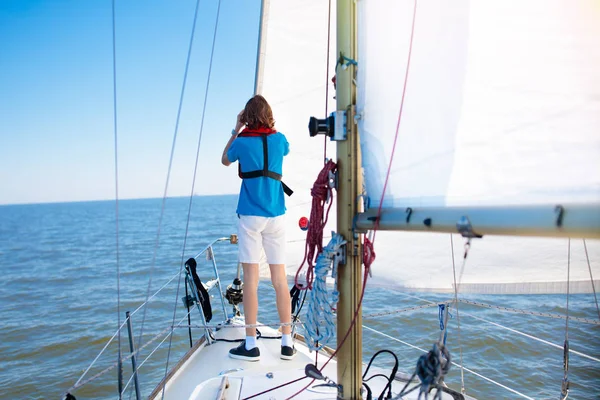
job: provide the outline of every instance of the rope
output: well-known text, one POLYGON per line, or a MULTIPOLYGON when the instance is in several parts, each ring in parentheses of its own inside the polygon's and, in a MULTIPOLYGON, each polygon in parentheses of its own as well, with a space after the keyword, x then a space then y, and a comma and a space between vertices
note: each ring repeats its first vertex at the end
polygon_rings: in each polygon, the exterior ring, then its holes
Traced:
POLYGON ((456 310, 457 319, 458 335, 461 375, 461 393, 465 394, 464 374, 463 367, 463 361, 462 346, 460 325, 460 321, 458 301, 458 293, 460 282, 466 261, 466 257, 467 258, 470 240, 468 240, 465 246, 465 252, 463 258, 463 264, 462 262, 460 277, 457 285, 456 276, 455 260, 453 242, 453 237, 451 233, 450 235, 452 260, 453 270, 454 286, 456 310))
MULTIPOLYGON (((178 282, 174 304, 172 320, 174 324, 176 314, 180 288, 181 284, 181 273, 183 268, 187 241, 189 230, 189 225, 193 200, 196 177, 203 131, 206 107, 213 63, 213 59, 219 20, 221 0, 219 0, 217 8, 209 65, 202 112, 201 124, 198 139, 195 163, 188 208, 183 246, 182 250, 178 282)), ((167 357, 165 365, 165 370, 163 382, 163 388, 161 398, 164 399, 164 389, 166 384, 172 344, 172 335, 170 335, 167 357)), ((199 5, 199 0, 196 2, 196 9, 193 26, 192 35, 188 56, 188 63, 191 52, 199 5)), ((191 341, 191 330, 190 332, 190 343, 191 341)), ((187 65, 186 67, 186 76, 187 74, 187 65)))
MULTIPOLYGON (((155 342, 159 338, 170 330, 172 330, 172 327, 167 327, 160 332, 147 342, 136 350, 127 356, 121 358, 120 361, 122 363, 129 360, 151 344, 155 342)), ((77 385, 72 386, 65 394, 73 391, 91 382, 107 373, 116 368, 119 363, 119 360, 113 364, 100 372, 77 385)))
POLYGON ((592 274, 592 271, 589 257, 587 249, 586 241, 587 240, 583 239, 584 248, 588 267, 590 275, 590 278, 592 286, 594 297, 599 319, 600 321, 600 309, 596 293, 596 291, 592 274))
POLYGON ((441 391, 440 387, 444 377, 450 369, 451 363, 451 356, 445 346, 434 343, 432 350, 419 357, 415 371, 404 387, 401 392, 396 398, 400 398, 405 395, 415 390, 420 387, 419 400, 423 394, 427 398, 429 391, 434 388, 438 388, 433 400, 441 399, 441 391), (418 376, 421 382, 418 386, 414 387, 407 391, 406 390, 415 377, 418 376))
MULTIPOLYGON (((463 299, 459 299, 458 302, 479 307, 487 308, 492 309, 497 309, 501 311, 527 315, 531 315, 551 318, 558 319, 566 319, 565 315, 538 312, 536 311, 530 311, 512 308, 501 306, 486 304, 463 299)), ((600 320, 595 320, 584 318, 569 316, 569 320, 574 321, 595 325, 600 325, 600 320)))
POLYGON ((308 310, 304 327, 306 332, 306 343, 310 350, 321 350, 330 339, 335 337, 336 327, 333 315, 332 308, 338 301, 339 293, 336 288, 329 294, 326 281, 327 277, 332 271, 332 263, 336 263, 337 255, 339 250, 346 242, 340 234, 332 233, 333 237, 329 243, 318 256, 315 268, 315 278, 312 289, 309 293, 308 301, 308 310))
POLYGON ((286 326, 301 325, 305 323, 301 322, 289 322, 287 323, 276 322, 272 323, 248 324, 223 325, 219 324, 214 325, 208 324, 177 325, 170 327, 174 328, 180 328, 209 329, 217 329, 240 328, 249 328, 272 327, 286 326))
MULTIPOLYGON (((117 332, 118 336, 117 343, 117 360, 121 360, 121 273, 119 251, 119 170, 117 117, 117 54, 115 14, 115 0, 112 0, 112 42, 113 64, 113 125, 115 141, 115 242, 117 269, 117 332)), ((123 391, 123 367, 119 365, 118 382, 119 400, 123 391)), ((82 379, 89 369, 88 368, 77 382, 82 379)))
POLYGON ((567 283, 566 306, 565 338, 564 342, 563 355, 563 367, 564 373, 562 382, 561 387, 561 400, 567 399, 569 393, 569 389, 570 383, 568 378, 569 360, 569 342, 568 338, 569 326, 569 309, 570 275, 570 261, 571 253, 570 238, 568 238, 568 249, 567 272, 567 283))
MULTIPOLYGON (((540 338, 500 324, 468 313, 463 313, 463 314, 473 318, 493 325, 498 327, 512 332, 523 336, 537 341, 559 349, 563 349, 563 346, 558 345, 540 338)), ((573 353, 596 362, 600 362, 600 359, 588 355, 571 349, 569 349, 569 353, 573 353)))
POLYGON ((384 199, 387 187, 395 153, 403 110, 406 93, 408 79, 411 59, 415 27, 417 7, 417 0, 414 1, 413 13, 408 55, 401 100, 398 116, 395 135, 386 176, 378 209, 377 217, 374 224, 373 241, 374 243, 376 233, 379 227, 379 223, 384 199))
POLYGON ((329 183, 330 181, 330 175, 336 171, 337 167, 336 163, 329 159, 319 174, 311 190, 312 200, 312 204, 308 230, 307 233, 304 257, 302 262, 295 275, 295 286, 300 290, 307 290, 312 289, 314 274, 314 259, 322 252, 323 232, 324 228, 327 222, 329 213, 332 205, 333 190, 329 183), (298 282, 299 275, 306 262, 308 264, 306 274, 306 284, 302 285, 298 282), (329 205, 325 214, 324 209, 325 205, 329 200, 329 205))
MULTIPOLYGON (((123 389, 124 392, 128 387, 135 375, 141 368, 146 362, 160 347, 166 340, 168 337, 172 337, 171 332, 169 332, 171 333, 163 338, 163 339, 152 351, 136 368, 133 372, 130 378, 123 389)), ((179 324, 187 318, 188 318, 193 309, 191 309, 184 317, 180 319, 178 324, 179 324)))
POLYGON ((438 304, 434 303, 430 304, 425 304, 425 305, 409 307, 395 310, 392 311, 376 313, 368 314, 362 316, 363 319, 369 319, 378 317, 385 316, 402 313, 412 311, 438 306, 438 304))
MULTIPOLYGON (((329 116, 328 115, 328 107, 329 85, 329 73, 330 63, 329 58, 330 50, 331 12, 331 0, 329 0, 328 5, 328 12, 327 35, 327 42, 326 65, 325 92, 325 117, 329 116)), ((327 162, 327 145, 328 139, 327 135, 324 135, 324 155, 323 159, 325 165, 327 162)))
MULTIPOLYGON (((505 389, 524 398, 531 400, 535 400, 534 399, 524 394, 517 391, 489 378, 474 371, 468 368, 464 367, 464 370, 489 382, 505 389)), ((383 336, 389 339, 403 344, 407 346, 420 351, 427 354, 427 351, 419 347, 406 342, 369 327, 363 324, 363 328, 383 336)), ((452 365, 459 367, 459 365, 452 361, 452 365)), ((394 398, 398 400, 398 397, 394 398)))
MULTIPOLYGON (((125 326, 128 320, 125 320, 119 327, 112 336, 107 342, 95 358, 76 382, 75 385, 77 385, 85 376, 104 352, 125 326)), ((151 300, 171 282, 180 274, 177 273, 165 284, 156 292, 148 299, 148 303, 151 300)), ((138 311, 142 308, 145 303, 137 307, 137 309, 130 313, 130 319, 138 311)))
MULTIPOLYGON (((166 180, 162 199, 160 216, 157 231, 154 248, 146 295, 146 300, 148 299, 152 282, 153 272, 155 268, 156 260, 159 244, 162 222, 166 205, 167 195, 177 138, 180 119, 188 73, 192 50, 197 17, 199 5, 199 0, 196 1, 196 6, 188 50, 180 96, 173 137, 166 180)), ((147 308, 144 306, 143 314, 138 341, 138 348, 141 343, 147 308)))

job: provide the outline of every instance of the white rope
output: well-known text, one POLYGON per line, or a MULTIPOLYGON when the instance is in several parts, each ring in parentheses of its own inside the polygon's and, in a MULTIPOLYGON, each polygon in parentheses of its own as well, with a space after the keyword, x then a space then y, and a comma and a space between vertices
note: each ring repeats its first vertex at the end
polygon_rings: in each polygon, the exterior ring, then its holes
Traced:
POLYGON ((202 324, 180 325, 176 325, 172 328, 190 328, 207 329, 240 328, 249 328, 272 327, 284 326, 301 325, 304 323, 300 322, 293 322, 285 323, 275 322, 277 323, 257 324, 246 324, 224 325, 216 325, 202 324))
MULTIPOLYGON (((534 399, 524 394, 517 391, 489 378, 482 375, 466 367, 462 367, 466 371, 475 375, 487 381, 505 389, 522 397, 530 400, 534 400, 534 399)), ((418 350, 422 352, 427 353, 427 351, 419 347, 413 345, 374 329, 364 325, 361 326, 366 329, 390 339, 406 345, 410 347, 418 350)), ((453 365, 460 367, 456 362, 452 362, 453 365)))
MULTIPOLYGON (((91 377, 77 385, 75 385, 68 389, 65 393, 71 392, 87 384, 103 375, 117 367, 118 361, 91 377)), ((121 363, 128 360, 148 346, 157 340, 165 333, 172 329, 171 327, 167 327, 160 332, 156 335, 150 340, 134 352, 125 357, 121 358, 121 363)))
POLYGON ((170 280, 168 281, 150 297, 149 296, 148 300, 138 306, 134 311, 130 313, 130 317, 136 314, 145 304, 149 302, 160 292, 169 284, 176 278, 179 276, 180 272, 178 272, 172 276, 170 280))
POLYGON ((99 353, 76 382, 74 386, 75 388, 93 366, 106 349, 115 338, 122 328, 126 325, 127 321, 126 319, 121 325, 120 327, 107 342, 100 352, 99 353))
MULTIPOLYGON (((134 377, 136 372, 138 372, 140 369, 153 354, 154 354, 173 332, 173 330, 170 331, 163 339, 153 350, 139 365, 137 365, 136 369, 132 374, 130 378, 126 384, 123 389, 123 393, 126 390, 134 377)), ((189 312, 179 321, 178 325, 181 324, 194 309, 192 307, 189 312)))
POLYGON ((314 270, 314 278, 313 287, 308 296, 308 309, 304 326, 306 333, 306 343, 310 350, 321 350, 330 339, 335 337, 336 327, 332 310, 332 305, 336 304, 338 300, 339 294, 336 286, 330 295, 327 289, 326 279, 332 270, 332 265, 339 249, 346 242, 341 235, 332 232, 332 237, 328 245, 324 247, 322 251, 319 255, 314 270))
POLYGON ((585 239, 583 239, 584 248, 588 267, 589 270, 591 283, 595 301, 596 309, 597 307, 598 317, 600 321, 600 309, 596 293, 596 291, 593 278, 591 266, 586 243, 585 239))
POLYGON ((568 367, 569 367, 569 342, 568 338, 569 328, 569 306, 570 284, 570 265, 571 251, 570 238, 568 238, 568 251, 567 274, 567 285, 566 302, 565 337, 563 351, 563 379, 561 383, 561 400, 567 399, 569 392, 568 367))
MULTIPOLYGON (((115 234, 117 289, 117 320, 118 350, 117 359, 121 360, 121 321, 120 308, 121 304, 120 287, 120 269, 119 226, 119 190, 118 137, 117 98, 117 82, 116 59, 116 35, 115 12, 115 0, 112 0, 112 51, 113 61, 112 65, 113 69, 113 117, 114 139, 115 197, 115 234)), ((118 376, 118 381, 119 397, 121 397, 122 373, 120 368, 118 376)), ((89 370, 89 367, 84 374, 89 370)))
POLYGON ((374 318, 384 316, 392 315, 401 313, 429 308, 434 307, 439 305, 435 303, 431 303, 433 304, 427 304, 418 306, 408 307, 391 311, 385 312, 376 313, 368 314, 362 316, 363 319, 368 318, 374 318))
MULTIPOLYGON (((540 342, 556 348, 563 349, 563 346, 558 345, 540 338, 506 326, 490 321, 480 317, 475 316, 471 314, 464 312, 463 314, 473 318, 496 326, 501 328, 526 337, 540 342)), ((600 359, 577 351, 569 349, 570 353, 576 354, 585 358, 589 359, 593 361, 600 362, 600 359)))
MULTIPOLYGON (((127 323, 126 319, 115 332, 95 358, 80 377, 76 382, 74 387, 78 385, 85 376, 108 347, 112 342, 118 334, 125 326, 127 323)), ((148 303, 151 300, 162 290, 177 277, 180 273, 176 273, 171 279, 156 292, 148 299, 148 303)), ((134 311, 130 314, 130 318, 138 311, 143 307, 146 302, 144 302, 134 311)))
MULTIPOLYGON (((556 314, 548 313, 543 313, 534 311, 530 311, 506 307, 488 304, 462 299, 457 300, 462 303, 479 307, 487 308, 492 309, 499 309, 497 310, 513 313, 546 317, 557 319, 566 319, 565 315, 556 314)), ((596 320, 584 318, 569 316, 569 321, 575 321, 595 325, 600 325, 600 320, 596 320)))
POLYGON ((461 393, 465 394, 464 374, 463 369, 463 364, 462 343, 461 338, 460 319, 458 303, 458 294, 459 288, 462 278, 470 244, 470 239, 468 239, 465 245, 465 250, 458 283, 457 285, 456 276, 455 260, 453 244, 453 238, 452 234, 450 234, 452 262, 453 268, 454 287, 455 301, 457 321, 458 333, 458 337, 460 360, 461 382, 461 393))

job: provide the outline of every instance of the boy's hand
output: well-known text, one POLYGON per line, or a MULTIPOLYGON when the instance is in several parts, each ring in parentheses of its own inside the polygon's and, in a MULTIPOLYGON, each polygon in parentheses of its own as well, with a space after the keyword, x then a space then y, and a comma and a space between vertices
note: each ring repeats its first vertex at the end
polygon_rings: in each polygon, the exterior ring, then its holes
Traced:
POLYGON ((245 124, 242 122, 241 121, 241 120, 244 110, 243 110, 239 112, 237 116, 236 123, 235 131, 238 132, 239 132, 241 128, 243 128, 245 124))

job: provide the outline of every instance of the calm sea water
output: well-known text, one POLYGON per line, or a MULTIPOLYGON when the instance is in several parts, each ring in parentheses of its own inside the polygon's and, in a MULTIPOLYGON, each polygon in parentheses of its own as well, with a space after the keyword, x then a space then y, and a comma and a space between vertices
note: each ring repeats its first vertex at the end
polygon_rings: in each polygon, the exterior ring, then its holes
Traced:
MULTIPOLYGON (((72 203, 0 206, 0 313, 0 399, 58 399, 77 380, 117 329, 117 276, 115 258, 115 202, 72 203)), ((561 350, 476 319, 481 318, 524 332, 562 346, 565 332, 564 320, 504 313, 461 305, 461 329, 464 366, 535 399, 555 399, 559 397, 563 371, 561 350)), ((121 321, 126 310, 133 311, 143 302, 148 292, 153 293, 178 273, 182 257, 189 199, 177 198, 167 200, 159 243, 156 239, 161 199, 120 201, 120 265, 121 321)), ((235 196, 194 197, 185 257, 193 256, 211 240, 235 232, 235 196)), ((429 349, 440 333, 436 307, 377 319, 364 320, 365 325, 419 347, 429 349)), ((178 279, 174 279, 150 302, 145 315, 141 310, 132 317, 136 337, 144 320, 143 341, 150 340, 170 324, 175 311, 177 322, 186 315, 180 301, 175 308, 178 279)), ((600 362, 572 354, 570 360, 571 399, 600 399, 600 362)), ((448 298, 447 294, 421 293, 399 293, 385 289, 366 288, 364 314, 422 304, 422 299, 440 301, 448 298)), ((493 296, 468 296, 478 301, 523 309, 565 314, 565 295, 547 295, 493 296)), ((421 352, 365 329, 364 334, 364 360, 380 349, 394 350, 401 362, 401 370, 411 372, 421 352)), ((572 321, 568 338, 573 349, 600 359, 600 327, 572 321)), ((169 344, 168 340, 141 366, 140 379, 143 394, 148 395, 164 374, 169 344)), ((116 371, 112 370, 74 392, 78 399, 117 398, 116 371)), ((511 399, 519 396, 465 371, 466 392, 481 399, 511 399)), ((236 247, 221 243, 215 249, 223 283, 228 285, 235 275, 236 247)), ((597 318, 592 294, 570 296, 570 313, 577 317, 597 318)), ((276 322, 274 292, 267 282, 262 282, 260 319, 264 322, 276 322)), ((173 337, 169 365, 173 365, 189 346, 186 329, 178 329, 173 337)), ((114 363, 117 352, 116 342, 99 359, 86 377, 91 377, 114 363)), ((448 327, 448 344, 455 360, 459 359, 459 343, 455 317, 448 327)), ((460 387, 460 370, 453 367, 447 379, 451 386, 460 387)), ((154 344, 141 352, 139 362, 143 362, 153 349, 154 344)), ((130 376, 130 363, 124 364, 125 382, 130 376)), ((126 331, 122 341, 123 353, 128 354, 126 331)), ((200 264, 199 271, 209 271, 209 264, 200 264)), ((192 323, 201 323, 194 313, 192 323)), ((380 365, 391 365, 383 359, 380 365)))

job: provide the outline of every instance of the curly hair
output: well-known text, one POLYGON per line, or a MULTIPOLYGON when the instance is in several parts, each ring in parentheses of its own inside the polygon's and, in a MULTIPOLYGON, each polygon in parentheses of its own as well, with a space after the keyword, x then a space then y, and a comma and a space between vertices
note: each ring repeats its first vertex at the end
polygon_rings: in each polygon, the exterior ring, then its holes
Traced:
POLYGON ((247 102, 239 121, 247 125, 249 129, 267 128, 272 129, 275 124, 271 108, 265 98, 260 95, 256 95, 247 102))

